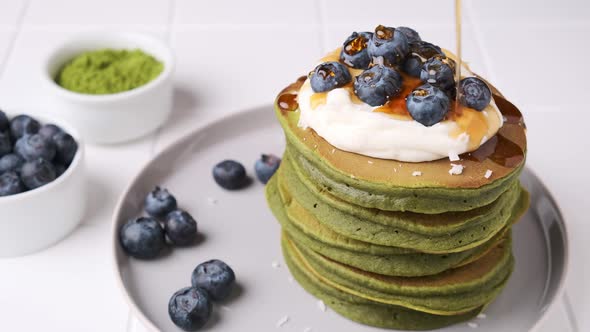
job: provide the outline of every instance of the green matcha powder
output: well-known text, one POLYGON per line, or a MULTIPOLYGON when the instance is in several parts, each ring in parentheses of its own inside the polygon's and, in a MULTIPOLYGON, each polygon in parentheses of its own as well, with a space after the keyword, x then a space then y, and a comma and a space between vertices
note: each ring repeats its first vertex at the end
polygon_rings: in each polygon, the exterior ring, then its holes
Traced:
POLYGON ((101 49, 80 54, 63 66, 56 78, 56 82, 65 89, 86 94, 111 94, 131 90, 146 84, 156 78, 163 71, 164 65, 152 56, 138 49, 130 50, 101 49))

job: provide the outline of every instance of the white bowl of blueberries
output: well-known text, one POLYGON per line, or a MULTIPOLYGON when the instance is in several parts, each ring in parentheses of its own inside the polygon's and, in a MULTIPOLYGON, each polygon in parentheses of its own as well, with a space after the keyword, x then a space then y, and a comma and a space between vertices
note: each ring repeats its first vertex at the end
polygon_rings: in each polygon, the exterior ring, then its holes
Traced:
POLYGON ((86 203, 85 198, 85 179, 83 146, 77 133, 68 126, 62 123, 56 124, 26 115, 8 116, 0 110, 0 223, 2 230, 0 234, 0 257, 19 256, 37 251, 57 242, 73 230, 83 218, 86 203))

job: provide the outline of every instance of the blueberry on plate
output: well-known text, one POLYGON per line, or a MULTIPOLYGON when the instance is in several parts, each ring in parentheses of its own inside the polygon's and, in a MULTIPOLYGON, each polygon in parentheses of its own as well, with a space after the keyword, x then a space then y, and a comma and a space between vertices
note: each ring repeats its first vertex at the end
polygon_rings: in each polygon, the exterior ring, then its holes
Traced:
POLYGON ((72 163, 78 149, 78 145, 74 138, 69 134, 62 131, 52 136, 52 140, 55 144, 56 148, 55 162, 68 166, 72 163))
POLYGON ((193 217, 190 214, 183 210, 175 210, 169 213, 168 213, 164 222, 164 226, 165 232, 168 238, 174 245, 181 246, 189 245, 195 241, 197 234, 197 224, 193 217))
POLYGON ((264 184, 266 184, 279 167, 281 162, 280 158, 274 155, 270 154, 262 154, 260 159, 255 162, 255 171, 258 179, 264 184))
POLYGON ((10 126, 10 123, 7 116, 6 115, 1 109, 0 112, 0 131, 5 131, 9 130, 10 126))
MULTIPOLYGON (((370 43, 369 41, 368 50, 369 54, 373 59, 378 58, 383 58, 383 64, 392 66, 401 64, 409 51, 409 43, 404 33, 398 29, 397 29, 380 25, 376 28, 370 43)), ((379 63, 379 61, 374 61, 375 63, 379 63)))
POLYGON ((119 234, 119 240, 122 247, 127 254, 136 258, 143 259, 151 259, 157 257, 160 252, 165 248, 165 234, 159 222, 152 218, 148 217, 138 217, 140 218, 131 219, 121 227, 119 234))
POLYGON ((20 173, 21 168, 25 161, 23 158, 18 155, 13 153, 10 153, 5 155, 0 158, 0 174, 7 172, 13 171, 17 173, 20 173))
POLYGON ((8 133, 0 131, 0 156, 3 156, 12 152, 12 144, 10 135, 8 133))
POLYGON ((25 135, 35 134, 40 130, 40 125, 38 121, 29 116, 25 115, 19 115, 15 117, 10 121, 10 128, 13 138, 17 139, 25 135))
POLYGON ((169 190, 157 186, 145 197, 145 211, 151 216, 157 218, 164 218, 167 214, 171 212, 177 208, 177 202, 174 196, 167 191, 169 190))
POLYGON ((353 32, 346 40, 343 45, 340 55, 340 60, 352 68, 367 69, 372 61, 367 49, 368 44, 371 39, 373 34, 370 32, 360 32, 362 33, 353 32))
POLYGON ((16 172, 10 171, 4 173, 0 175, 0 196, 5 196, 14 195, 25 191, 25 188, 20 179, 19 175, 16 172))
POLYGON ((54 166, 50 162, 42 158, 40 158, 35 160, 26 162, 22 166, 20 175, 21 179, 25 186, 29 189, 34 189, 45 185, 55 180, 56 178, 56 172, 54 166))
POLYGON ((212 308, 212 304, 206 291, 202 289, 193 287, 187 287, 179 290, 171 296, 168 306, 168 313, 173 323, 185 331, 196 331, 205 325, 211 316, 212 308))
POLYGON ((413 90, 411 94, 407 96, 406 103, 407 109, 414 120, 428 127, 433 125, 443 120, 450 108, 450 101, 448 96, 440 89, 427 83, 413 90))
POLYGON ((214 166, 212 173, 215 181, 218 185, 225 189, 232 190, 239 189, 245 187, 248 183, 248 179, 246 171, 243 165, 237 161, 231 160, 224 160, 214 166))
POLYGON ((421 38, 419 34, 414 29, 407 27, 398 27, 396 29, 403 33, 409 43, 420 41, 421 41, 421 38))
POLYGON ((23 136, 17 140, 14 148, 15 152, 27 161, 31 161, 40 158, 42 158, 48 161, 52 161, 56 154, 56 147, 52 140, 48 140, 39 134, 32 134, 23 136))
POLYGON ((44 125, 40 128, 38 133, 45 138, 50 140, 58 133, 63 132, 63 130, 59 127, 53 124, 47 124, 45 125, 44 125))
POLYGON ((309 75, 311 85, 313 92, 325 92, 348 84, 352 79, 350 72, 344 65, 339 62, 326 62, 317 66, 309 75))
POLYGON ((372 106, 380 106, 385 104, 390 99, 398 95, 402 88, 403 81, 401 75, 394 69, 381 65, 376 65, 369 69, 364 71, 358 76, 356 78, 354 84, 354 93, 364 102, 372 106))
POLYGON ((213 300, 220 301, 225 299, 230 295, 235 283, 235 273, 227 264, 220 260, 214 259, 197 265, 192 274, 191 281, 193 287, 198 287, 206 290, 213 300))
POLYGON ((448 93, 449 93, 455 90, 455 65, 454 61, 444 56, 436 55, 427 60, 423 66, 420 75, 420 79, 424 82, 437 87, 448 93))
POLYGON ((64 165, 59 163, 54 163, 54 167, 56 172, 56 178, 59 178, 67 169, 68 168, 64 165))
POLYGON ((437 55, 445 56, 440 47, 424 41, 410 42, 410 54, 406 58, 402 65, 402 69, 411 76, 419 78, 425 60, 437 55))
POLYGON ((487 84, 479 78, 473 77, 469 77, 461 80, 459 86, 459 100, 461 104, 479 111, 482 111, 491 101, 491 91, 487 84))

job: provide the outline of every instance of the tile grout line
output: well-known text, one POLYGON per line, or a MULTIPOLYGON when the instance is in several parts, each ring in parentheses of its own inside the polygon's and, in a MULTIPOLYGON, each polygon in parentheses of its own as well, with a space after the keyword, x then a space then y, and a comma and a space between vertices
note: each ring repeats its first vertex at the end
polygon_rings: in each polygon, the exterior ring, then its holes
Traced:
POLYGON ((17 21, 14 27, 15 30, 8 44, 8 47, 4 59, 0 63, 0 79, 3 75, 6 67, 9 60, 12 55, 16 41, 19 36, 21 32, 25 16, 30 4, 32 0, 25 0, 24 4, 21 9, 18 16, 17 21))
POLYGON ((576 317, 568 295, 567 291, 564 291, 562 297, 562 301, 563 301, 566 314, 570 327, 573 332, 577 332, 580 331, 578 326, 576 317))
MULTIPOLYGON (((168 10, 169 10, 167 18, 167 25, 166 23, 167 29, 165 39, 170 48, 172 37, 172 32, 174 24, 176 17, 176 4, 177 6, 176 0, 169 0, 169 6, 168 10)), ((150 157, 154 156, 156 152, 156 148, 157 144, 160 139, 163 130, 169 120, 168 118, 165 123, 157 129, 154 133, 149 152, 150 157)), ((174 107, 174 100, 171 106, 174 107)), ((174 93, 174 85, 173 87, 173 95, 174 93)))

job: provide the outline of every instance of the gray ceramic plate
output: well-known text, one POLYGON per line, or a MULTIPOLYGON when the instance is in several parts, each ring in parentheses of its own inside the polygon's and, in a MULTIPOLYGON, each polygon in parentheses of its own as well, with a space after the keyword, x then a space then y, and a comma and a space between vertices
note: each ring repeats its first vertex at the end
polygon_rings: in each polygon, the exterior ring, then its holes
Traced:
MULTIPOLYGON (((212 166, 219 161, 229 158, 241 161, 252 176, 254 163, 261 153, 281 154, 284 147, 283 134, 273 114, 271 106, 237 114, 196 130, 164 151, 151 161, 132 182, 122 197, 115 212, 112 233, 112 244, 116 273, 122 291, 139 323, 130 323, 130 330, 148 330, 179 331, 168 318, 167 307, 169 298, 176 290, 189 285, 191 272, 197 264, 212 258, 222 259, 233 267, 239 281, 239 291, 230 301, 216 306, 214 316, 204 330, 231 332, 276 330, 278 321, 286 317, 290 320, 279 329, 300 332, 310 327, 314 331, 378 331, 379 329, 362 326, 343 318, 329 310, 325 312, 319 309, 318 301, 308 294, 291 278, 282 258, 279 242, 280 229, 266 205, 262 184, 256 181, 248 189, 232 192, 224 191, 215 184, 211 175, 212 166), (173 250, 162 257, 152 261, 142 261, 128 258, 118 245, 117 232, 122 223, 141 212, 143 197, 156 185, 162 185, 175 194, 181 207, 189 211, 196 218, 202 238, 195 246, 173 250)), ((541 320, 548 308, 560 294, 567 264, 567 240, 564 224, 557 206, 544 186, 530 171, 525 171, 522 177, 523 184, 532 192, 532 205, 525 217, 515 226, 514 251, 517 261, 516 269, 505 291, 486 311, 485 316, 441 331, 472 331, 476 325, 479 331, 526 331, 533 328, 541 320)))

